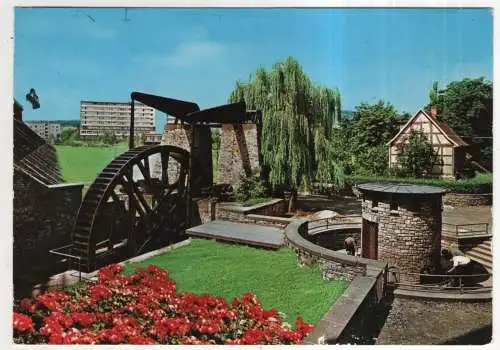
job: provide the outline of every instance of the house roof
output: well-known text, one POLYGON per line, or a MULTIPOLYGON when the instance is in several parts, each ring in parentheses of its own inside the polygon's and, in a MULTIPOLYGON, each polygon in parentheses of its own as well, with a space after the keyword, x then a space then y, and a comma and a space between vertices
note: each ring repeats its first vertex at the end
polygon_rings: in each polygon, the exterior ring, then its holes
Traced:
POLYGON ((468 145, 461 137, 457 135, 453 129, 447 124, 443 122, 439 121, 432 117, 422 109, 420 109, 400 130, 386 145, 390 145, 405 131, 406 131, 416 117, 422 112, 441 132, 455 147, 466 146, 468 145))

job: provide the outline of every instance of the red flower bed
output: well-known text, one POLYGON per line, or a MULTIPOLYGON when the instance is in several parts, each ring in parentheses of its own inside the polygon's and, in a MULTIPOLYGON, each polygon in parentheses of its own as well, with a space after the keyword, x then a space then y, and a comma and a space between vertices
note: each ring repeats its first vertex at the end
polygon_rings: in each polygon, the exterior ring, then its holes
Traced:
POLYGON ((254 294, 248 293, 233 299, 231 306, 222 298, 186 293, 177 293, 175 282, 170 279, 166 271, 152 265, 147 268, 138 268, 132 276, 123 276, 121 265, 111 265, 99 270, 97 282, 84 285, 70 292, 52 291, 41 294, 33 299, 23 299, 14 306, 13 327, 15 343, 84 344, 261 344, 298 344, 312 329, 312 325, 303 322, 301 318, 297 318, 295 329, 285 324, 276 309, 264 310, 254 294))

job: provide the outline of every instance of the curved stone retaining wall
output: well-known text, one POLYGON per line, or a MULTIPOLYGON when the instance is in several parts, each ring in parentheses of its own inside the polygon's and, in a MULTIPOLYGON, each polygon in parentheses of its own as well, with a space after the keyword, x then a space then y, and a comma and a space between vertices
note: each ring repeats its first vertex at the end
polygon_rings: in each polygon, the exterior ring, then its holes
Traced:
POLYGON ((448 193, 443 196, 443 204, 455 207, 480 206, 492 205, 492 193, 486 194, 464 194, 452 193, 448 193))
POLYGON ((348 255, 342 252, 337 252, 315 244, 307 239, 307 220, 296 220, 287 226, 285 230, 285 240, 287 245, 294 250, 300 263, 308 265, 318 264, 323 272, 325 278, 343 278, 351 280, 358 276, 373 275, 374 271, 379 271, 385 269, 386 264, 382 262, 348 255))
POLYGON ((314 328, 310 335, 304 340, 304 344, 332 344, 342 342, 342 339, 347 339, 358 330, 363 328, 363 324, 372 316, 372 311, 382 298, 384 292, 386 264, 378 261, 351 256, 316 245, 308 240, 308 220, 296 220, 288 225, 285 230, 285 243, 296 252, 299 263, 309 265, 318 264, 326 278, 344 278, 352 281, 342 296, 338 298, 327 313, 314 328))
POLYGON ((354 224, 349 228, 335 228, 326 230, 315 234, 309 237, 308 240, 313 243, 324 248, 332 250, 344 250, 344 240, 348 237, 352 237, 356 239, 359 244, 361 241, 361 224, 354 224))

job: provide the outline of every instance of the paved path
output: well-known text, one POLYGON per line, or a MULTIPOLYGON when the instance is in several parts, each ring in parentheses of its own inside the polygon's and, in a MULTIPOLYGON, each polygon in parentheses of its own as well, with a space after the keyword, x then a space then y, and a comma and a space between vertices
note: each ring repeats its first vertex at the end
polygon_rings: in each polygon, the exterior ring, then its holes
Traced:
POLYGON ((241 243, 250 245, 276 249, 280 248, 284 243, 284 235, 283 230, 275 228, 258 225, 238 223, 220 220, 215 220, 186 230, 186 234, 190 236, 194 236, 218 239, 219 240, 241 243))
POLYGON ((446 302, 439 302, 396 298, 387 307, 389 308, 387 318, 378 336, 376 345, 425 345, 448 344, 485 344, 491 342, 492 302, 478 303, 446 302))
POLYGON ((443 222, 444 222, 456 225, 478 223, 489 223, 488 227, 489 233, 492 233, 492 207, 488 206, 477 206, 479 207, 450 208, 445 207, 443 214, 443 222))

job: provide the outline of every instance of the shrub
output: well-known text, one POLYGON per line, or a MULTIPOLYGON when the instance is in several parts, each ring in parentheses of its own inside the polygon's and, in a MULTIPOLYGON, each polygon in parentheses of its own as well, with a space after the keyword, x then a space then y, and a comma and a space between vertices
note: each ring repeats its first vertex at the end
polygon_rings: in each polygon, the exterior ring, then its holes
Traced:
POLYGON ((267 188, 264 182, 260 178, 258 175, 253 175, 249 177, 242 177, 239 187, 235 190, 235 200, 242 202, 246 202, 251 199, 263 198, 267 198, 267 188))
POLYGON ((376 147, 369 147, 362 153, 357 157, 356 162, 359 165, 355 171, 357 175, 385 175, 388 170, 388 151, 386 145, 380 145, 376 147))
POLYGON ((264 310, 255 294, 249 293, 244 294, 239 298, 234 298, 230 305, 222 298, 205 295, 197 295, 185 292, 177 293, 175 282, 169 278, 168 272, 153 265, 146 268, 137 268, 133 275, 125 276, 121 274, 123 267, 119 265, 111 265, 98 271, 98 282, 85 283, 67 291, 54 291, 42 293, 33 299, 24 299, 15 305, 13 317, 14 343, 35 344, 40 343, 61 344, 298 344, 312 329, 312 325, 306 323, 298 316, 294 330, 284 322, 281 315, 274 309, 264 310))
POLYGON ((403 146, 398 157, 399 158, 400 172, 399 171, 400 176, 419 178, 431 175, 433 167, 436 165, 437 160, 437 156, 425 135, 413 130, 409 137, 407 144, 403 144, 403 146))

